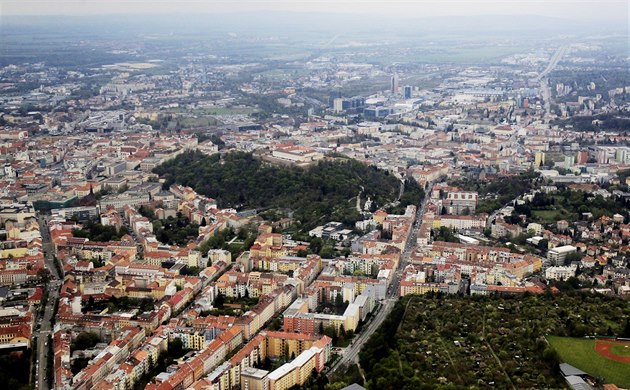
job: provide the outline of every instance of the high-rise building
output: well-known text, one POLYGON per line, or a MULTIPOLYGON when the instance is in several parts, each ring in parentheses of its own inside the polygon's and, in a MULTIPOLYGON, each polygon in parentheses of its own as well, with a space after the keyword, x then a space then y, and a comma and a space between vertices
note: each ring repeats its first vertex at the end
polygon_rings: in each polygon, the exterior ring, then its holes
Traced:
POLYGON ((343 111, 344 108, 343 107, 344 99, 340 98, 335 98, 333 102, 333 108, 335 113, 339 113, 343 111))
POLYGON ((391 92, 395 94, 396 93, 398 92, 399 84, 398 86, 399 81, 398 76, 397 74, 394 74, 391 79, 391 92))
POLYGON ((412 86, 405 86, 404 89, 404 98, 407 99, 411 98, 412 94, 412 86))
POLYGON ((607 164, 610 162, 609 149, 605 148, 602 148, 597 151, 597 163, 602 164, 607 164))
POLYGON ((540 166, 545 164, 545 153, 543 152, 536 152, 535 155, 535 167, 540 167, 540 166))
POLYGON ((577 152, 576 163, 582 165, 582 164, 586 164, 588 160, 588 152, 584 150, 577 152))
POLYGON ((335 92, 331 92, 328 98, 328 106, 331 108, 335 107, 334 106, 334 100, 337 98, 341 98, 342 96, 341 92, 337 91, 333 91, 335 92))
POLYGON ((564 168, 568 170, 569 170, 573 167, 574 161, 574 156, 565 156, 564 163, 564 168))

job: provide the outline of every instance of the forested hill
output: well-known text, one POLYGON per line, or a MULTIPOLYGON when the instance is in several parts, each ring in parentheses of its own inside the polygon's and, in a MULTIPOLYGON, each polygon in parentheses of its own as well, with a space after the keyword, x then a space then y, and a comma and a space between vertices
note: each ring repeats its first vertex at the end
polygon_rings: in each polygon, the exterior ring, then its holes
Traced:
MULTIPOLYGON (((322 161, 310 168, 287 167, 271 165, 255 159, 251 153, 235 152, 226 154, 208 156, 199 152, 186 152, 155 168, 153 172, 166 179, 165 188, 175 183, 191 187, 199 193, 216 199, 220 208, 231 207, 239 209, 258 208, 289 209, 294 212, 294 218, 302 223, 302 228, 310 228, 327 221, 334 220, 350 224, 360 219, 356 207, 356 197, 363 186, 362 201, 366 200, 369 195, 380 208, 397 198, 401 182, 387 172, 351 159, 339 159, 332 161, 322 161)), ((411 180, 406 184, 399 208, 411 204, 418 204, 423 196, 423 191, 415 181, 411 180)))

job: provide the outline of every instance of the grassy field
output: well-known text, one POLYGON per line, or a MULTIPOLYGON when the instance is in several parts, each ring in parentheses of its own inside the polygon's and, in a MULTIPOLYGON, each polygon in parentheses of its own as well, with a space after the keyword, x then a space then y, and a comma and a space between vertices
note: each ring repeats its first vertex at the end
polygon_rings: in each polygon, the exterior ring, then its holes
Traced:
POLYGON ((253 107, 218 107, 216 108, 209 108, 197 110, 194 112, 199 111, 203 114, 208 115, 250 115, 261 110, 253 107))
MULTIPOLYGON (((595 340, 564 337, 547 336, 547 339, 559 354, 561 360, 578 368, 594 376, 605 378, 607 383, 613 383, 621 387, 630 387, 630 364, 615 361, 607 359, 599 355, 595 350, 595 340)), ((614 350, 615 354, 618 351, 614 350)))
POLYGON ((619 356, 630 356, 630 343, 629 343, 625 345, 618 345, 611 347, 611 352, 619 356))
POLYGON ((559 220, 563 218, 563 214, 561 210, 532 210, 532 216, 538 221, 544 223, 551 223, 559 220))
POLYGON ((237 106, 231 107, 219 107, 197 108, 191 110, 183 107, 167 111, 177 114, 190 114, 201 117, 205 116, 214 115, 250 115, 253 113, 258 112, 261 110, 255 107, 237 106))

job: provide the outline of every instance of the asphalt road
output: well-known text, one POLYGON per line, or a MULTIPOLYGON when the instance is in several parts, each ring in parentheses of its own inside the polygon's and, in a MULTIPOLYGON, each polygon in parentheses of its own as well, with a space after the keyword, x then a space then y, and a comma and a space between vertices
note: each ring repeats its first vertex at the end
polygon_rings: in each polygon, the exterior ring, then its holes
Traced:
POLYGON ((54 373, 47 373, 47 362, 50 345, 48 345, 48 337, 52 332, 53 311, 55 306, 55 303, 59 297, 59 292, 61 285, 61 278, 57 271, 57 269, 54 265, 52 246, 47 226, 44 217, 40 216, 38 219, 40 224, 40 230, 42 237, 46 268, 50 270, 51 277, 47 287, 49 295, 43 317, 37 321, 41 321, 41 326, 39 330, 34 333, 38 336, 37 346, 36 365, 37 370, 36 375, 36 389, 43 390, 48 389, 47 374, 52 375, 54 373))
POLYGON ((342 353, 341 357, 331 368, 328 372, 329 379, 340 367, 345 367, 348 363, 357 361, 360 350, 365 343, 381 324, 387 316, 392 310, 399 297, 399 288, 401 276, 404 269, 409 262, 409 257, 416 247, 417 235, 430 196, 432 183, 426 193, 425 198, 417 211, 416 219, 409 237, 392 281, 386 295, 379 310, 376 314, 367 324, 367 326, 342 353))
POLYGON ((538 75, 537 79, 540 83, 541 92, 542 98, 544 102, 545 114, 550 116, 551 112, 552 96, 551 89, 547 75, 555 68, 562 57, 567 51, 567 47, 560 47, 554 54, 551 59, 545 70, 538 75))

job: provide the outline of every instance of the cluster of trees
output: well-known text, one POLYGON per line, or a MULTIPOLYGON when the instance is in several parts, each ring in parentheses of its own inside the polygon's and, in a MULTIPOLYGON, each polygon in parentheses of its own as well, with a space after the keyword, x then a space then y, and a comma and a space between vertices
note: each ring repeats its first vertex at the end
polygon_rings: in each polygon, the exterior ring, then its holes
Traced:
POLYGON ((448 242, 459 243, 460 241, 456 233, 456 229, 447 227, 442 225, 439 229, 433 229, 431 232, 434 241, 441 241, 448 242))
POLYGON ((245 312, 249 310, 259 302, 259 298, 254 297, 250 297, 248 289, 247 289, 242 297, 239 293, 238 297, 227 297, 219 292, 213 303, 214 310, 202 311, 201 316, 204 317, 210 315, 216 316, 229 315, 236 315, 240 312, 245 312))
POLYGON ((573 190, 564 186, 560 186, 557 193, 552 194, 538 193, 535 195, 531 202, 515 206, 515 213, 521 214, 537 219, 534 211, 540 211, 551 210, 559 212, 556 215, 571 221, 575 221, 581 219, 581 213, 592 213, 593 218, 597 219, 604 215, 611 216, 617 213, 622 213, 628 210, 627 206, 622 200, 618 200, 616 197, 604 198, 600 195, 594 196, 586 192, 573 190))
POLYGON ((309 244, 308 250, 304 252, 298 250, 298 256, 303 257, 307 256, 309 254, 317 254, 323 258, 330 259, 335 257, 334 241, 330 240, 324 240, 318 237, 308 237, 305 241, 310 241, 309 244))
POLYGON ((337 294, 334 301, 329 301, 325 298, 322 303, 318 306, 316 311, 331 314, 341 315, 346 309, 350 302, 343 300, 342 294, 337 294))
POLYGON ((0 376, 0 388, 7 389, 26 390, 31 388, 29 385, 29 373, 31 354, 31 349, 25 351, 4 353, 0 354, 0 376))
POLYGON ((484 181, 465 179, 451 182, 450 184, 469 191, 477 191, 480 196, 479 204, 476 209, 476 213, 491 213, 504 205, 518 196, 528 192, 533 188, 535 179, 539 176, 532 170, 512 176, 503 176, 498 180, 484 181), (486 197, 494 195, 495 199, 489 199, 486 197))
POLYGON ((124 235, 129 234, 128 229, 124 226, 117 230, 115 226, 109 226, 101 225, 98 221, 90 220, 83 224, 82 229, 73 229, 72 234, 76 237, 87 238, 92 241, 103 242, 120 240, 124 235))
POLYGON ((91 295, 86 306, 86 311, 97 310, 102 310, 107 308, 109 312, 124 311, 137 308, 142 312, 150 311, 154 309, 155 300, 151 298, 130 298, 126 296, 119 298, 112 296, 108 301, 95 302, 94 298, 91 295))
MULTIPOLYGON (((70 345, 71 351, 81 351, 92 348, 98 343, 102 341, 99 335, 93 332, 81 332, 70 345)), ((71 366, 71 373, 76 374, 88 365, 90 358, 85 356, 83 353, 80 353, 78 357, 72 361, 71 366)))
POLYGON ((191 223, 188 218, 187 218, 180 213, 178 213, 175 219, 170 216, 164 220, 157 220, 153 221, 154 234, 159 241, 166 244, 182 246, 187 244, 190 240, 198 237, 199 229, 199 225, 195 223, 191 223))
POLYGON ((187 267, 181 271, 181 274, 184 275, 194 276, 198 276, 199 274, 202 270, 202 268, 197 266, 189 266, 191 267, 187 267))
POLYGON ((167 350, 160 353, 156 362, 149 356, 148 367, 148 372, 136 381, 134 385, 134 390, 139 390, 144 389, 151 379, 160 373, 166 371, 166 368, 191 350, 184 348, 182 340, 179 338, 175 338, 168 343, 167 350))
POLYGON ((396 351, 397 345, 397 331, 400 323, 403 319, 405 312, 405 307, 406 303, 405 299, 400 299, 393 308, 392 311, 377 330, 364 345, 359 354, 360 364, 367 376, 368 383, 364 384, 370 388, 389 389, 404 388, 419 385, 418 378, 414 378, 413 372, 409 373, 409 363, 399 361, 396 351), (401 373, 400 369, 383 371, 382 369, 390 366, 397 367, 399 362, 403 365, 401 373), (395 365, 388 359, 394 355, 395 365), (376 372, 379 372, 378 377, 376 372))
MULTIPOLYGON (((221 150, 225 148, 225 143, 220 136, 221 135, 216 134, 212 134, 209 138, 213 144, 217 146, 219 150, 221 150)), ((202 142, 200 139, 199 142, 202 142)))
POLYGON ((223 229, 218 235, 210 237, 210 238, 202 243, 197 249, 204 255, 211 249, 220 249, 227 250, 231 253, 232 259, 236 259, 242 252, 248 250, 253 244, 257 236, 257 230, 254 228, 241 227, 236 233, 233 228, 223 229), (233 238, 237 238, 234 242, 230 243, 233 238))
POLYGON ((568 125, 572 126, 574 131, 587 131, 591 132, 608 131, 613 131, 622 132, 626 135, 630 126, 630 118, 627 113, 621 112, 612 112, 590 116, 574 116, 567 119, 552 121, 552 124, 556 124, 563 128, 568 125))
POLYGON ((77 336, 72 342, 70 346, 72 351, 89 349, 93 347, 98 343, 102 341, 100 336, 93 332, 80 332, 77 336))
POLYGON ((157 219, 157 217, 154 212, 153 208, 150 207, 145 205, 141 205, 138 209, 139 214, 147 218, 151 221, 153 221, 157 219))
POLYGON ((630 177, 630 169, 621 169, 623 170, 618 170, 616 173, 619 178, 621 183, 625 183, 627 178, 630 177))
POLYGON ((339 146, 343 144, 353 144, 360 143, 366 141, 380 142, 379 138, 373 136, 368 134, 352 134, 354 135, 338 138, 337 141, 337 146, 339 146))
POLYGON ((335 347, 346 347, 350 342, 354 336, 354 332, 351 330, 346 331, 343 323, 338 330, 335 326, 331 325, 324 327, 322 322, 320 323, 319 332, 320 335, 325 335, 331 338, 332 342, 335 347))
POLYGON ((405 297, 398 301, 392 312, 361 350, 360 364, 366 375, 365 387, 369 389, 395 389, 404 388, 427 389, 445 386, 455 388, 486 386, 493 382, 495 387, 538 388, 555 388, 565 386, 561 376, 557 375, 558 356, 545 340, 545 334, 552 333, 560 336, 611 335, 623 336, 630 331, 630 306, 622 299, 580 292, 555 295, 548 293, 540 295, 475 297, 435 294, 405 297))
MULTIPOLYGON (((224 155, 207 156, 199 152, 187 152, 155 168, 153 172, 162 176, 165 180, 164 186, 168 187, 175 182, 191 187, 200 193, 216 199, 219 207, 291 209, 302 230, 310 229, 323 223, 334 220, 351 226, 362 217, 351 200, 364 188, 363 196, 368 196, 379 205, 384 205, 396 199, 399 193, 400 183, 394 176, 373 166, 368 166, 351 159, 339 159, 332 161, 322 161, 309 168, 274 166, 259 161, 250 153, 235 152, 224 155)), ((422 190, 415 181, 408 181, 399 207, 404 207, 410 203, 417 204, 423 195, 422 190)))

